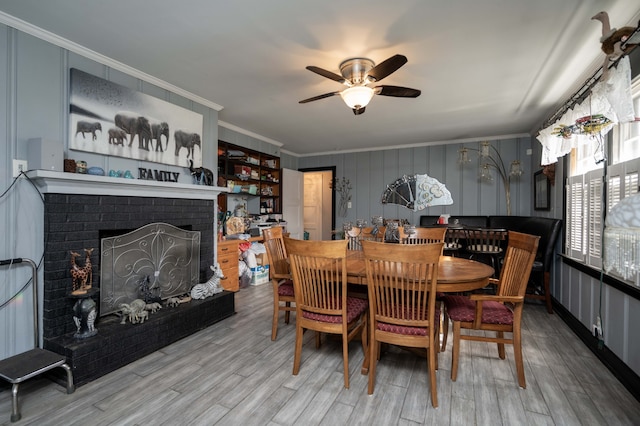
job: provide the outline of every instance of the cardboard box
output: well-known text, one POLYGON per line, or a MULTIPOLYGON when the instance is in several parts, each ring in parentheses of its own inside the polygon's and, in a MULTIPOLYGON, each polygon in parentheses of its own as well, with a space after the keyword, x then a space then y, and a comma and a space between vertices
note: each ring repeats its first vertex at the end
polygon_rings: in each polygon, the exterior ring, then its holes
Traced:
POLYGON ((254 268, 250 268, 252 275, 251 282, 250 284, 255 286, 269 283, 269 265, 259 266, 254 268))

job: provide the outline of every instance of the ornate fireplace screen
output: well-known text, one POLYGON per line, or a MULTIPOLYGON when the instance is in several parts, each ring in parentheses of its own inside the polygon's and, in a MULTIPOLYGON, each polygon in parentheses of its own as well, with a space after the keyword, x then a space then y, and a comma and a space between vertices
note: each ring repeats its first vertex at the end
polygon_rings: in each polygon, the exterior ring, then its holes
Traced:
POLYGON ((395 181, 387 186, 383 193, 381 201, 384 204, 397 204, 417 212, 431 206, 440 205, 449 205, 453 204, 451 194, 444 184, 426 174, 418 174, 414 175, 405 175, 395 181))
POLYGON ((140 298, 141 286, 147 285, 151 293, 165 299, 187 293, 191 287, 199 282, 200 232, 183 230, 166 223, 153 223, 123 235, 101 239, 100 314, 102 316, 118 311, 120 303, 129 303, 133 300, 140 298))

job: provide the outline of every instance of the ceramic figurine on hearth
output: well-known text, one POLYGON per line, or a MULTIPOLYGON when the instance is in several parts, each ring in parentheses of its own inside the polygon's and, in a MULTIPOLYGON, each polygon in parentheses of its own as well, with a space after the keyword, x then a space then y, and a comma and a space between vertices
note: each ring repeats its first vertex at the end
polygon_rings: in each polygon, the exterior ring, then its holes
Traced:
POLYGON ((81 339, 96 335, 98 331, 95 327, 95 322, 97 315, 96 304, 94 300, 89 297, 86 298, 78 299, 73 308, 74 315, 72 316, 77 329, 74 337, 81 339))
POLYGON ((94 248, 84 249, 85 255, 85 264, 80 268, 76 263, 76 258, 80 256, 80 254, 71 250, 71 267, 70 271, 72 278, 72 294, 75 295, 85 294, 92 286, 92 266, 90 257, 94 248))
POLYGON ((191 298, 197 300, 204 299, 218 293, 222 292, 224 290, 220 284, 220 280, 224 278, 224 275, 218 263, 217 262, 215 266, 211 265, 210 268, 213 272, 213 275, 207 282, 194 285, 191 290, 191 298))

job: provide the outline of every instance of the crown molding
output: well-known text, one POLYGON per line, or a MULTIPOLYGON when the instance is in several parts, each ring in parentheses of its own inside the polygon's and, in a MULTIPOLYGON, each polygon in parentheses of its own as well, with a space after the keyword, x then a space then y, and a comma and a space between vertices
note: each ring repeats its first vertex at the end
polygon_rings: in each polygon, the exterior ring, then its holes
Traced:
POLYGON ((275 140, 266 137, 247 130, 239 127, 230 123, 218 119, 218 125, 225 128, 263 141, 276 146, 279 147, 283 146, 284 144, 275 140))
POLYGON ((0 22, 8 26, 43 40, 52 44, 90 59, 109 67, 125 73, 167 90, 210 108, 219 111, 225 107, 208 100, 171 84, 165 81, 94 51, 34 25, 1 11, 0 12, 0 22))

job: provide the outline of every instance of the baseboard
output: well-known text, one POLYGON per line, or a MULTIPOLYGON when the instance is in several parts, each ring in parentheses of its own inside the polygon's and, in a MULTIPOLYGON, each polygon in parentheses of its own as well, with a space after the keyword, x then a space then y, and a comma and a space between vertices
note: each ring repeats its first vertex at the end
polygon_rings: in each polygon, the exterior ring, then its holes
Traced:
POLYGON ((640 376, 631 369, 614 353, 605 345, 600 349, 598 346, 598 339, 593 336, 588 328, 583 325, 577 318, 555 299, 552 297, 552 302, 555 312, 571 329, 596 356, 640 403, 640 376))

